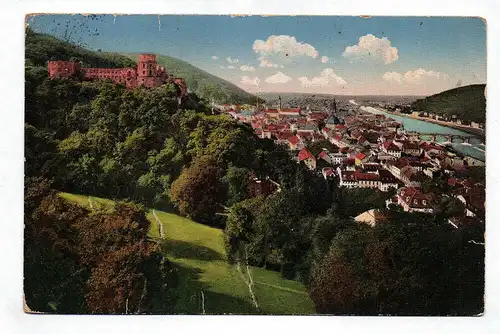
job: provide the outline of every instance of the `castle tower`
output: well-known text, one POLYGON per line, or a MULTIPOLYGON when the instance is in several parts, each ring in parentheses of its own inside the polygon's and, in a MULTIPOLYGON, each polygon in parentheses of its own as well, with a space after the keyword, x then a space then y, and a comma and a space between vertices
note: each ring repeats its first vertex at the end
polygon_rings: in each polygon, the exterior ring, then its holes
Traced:
POLYGON ((157 68, 156 60, 156 56, 153 54, 140 54, 137 64, 137 82, 139 86, 142 85, 149 87, 154 87, 156 83, 156 66, 157 68))
POLYGON ((279 109, 281 112, 282 108, 282 100, 281 96, 278 97, 279 101, 279 109))

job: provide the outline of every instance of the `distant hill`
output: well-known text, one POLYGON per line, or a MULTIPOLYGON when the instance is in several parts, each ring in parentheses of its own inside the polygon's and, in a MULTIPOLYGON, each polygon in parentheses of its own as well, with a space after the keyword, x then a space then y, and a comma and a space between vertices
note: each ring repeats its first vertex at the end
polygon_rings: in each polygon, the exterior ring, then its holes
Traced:
MULTIPOLYGON (((211 74, 180 59, 164 55, 157 55, 157 62, 165 67, 167 71, 175 76, 184 78, 186 80, 189 90, 193 92, 197 95, 208 100, 213 97, 217 103, 238 103, 242 104, 246 103, 253 104, 257 103, 257 97, 249 93, 235 85, 225 80, 211 74)), ((136 62, 138 55, 131 53, 122 53, 136 62)), ((260 99, 261 103, 264 100, 260 99)))
POLYGON ((459 119, 470 122, 472 121, 477 122, 484 123, 486 115, 486 106, 485 89, 486 85, 482 84, 473 85, 465 86, 449 90, 421 99, 416 100, 412 104, 412 109, 418 111, 430 112, 447 117, 452 117, 452 115, 456 115, 459 119))
MULTIPOLYGON (((84 67, 105 67, 109 68, 130 67, 136 67, 137 54, 125 54, 95 51, 89 50, 79 46, 69 43, 47 34, 34 33, 30 28, 26 29, 25 50, 25 65, 28 67, 46 67, 47 61, 52 60, 69 60, 80 61, 84 67)), ((208 73, 182 60, 167 56, 161 55, 157 55, 157 61, 165 67, 169 73, 185 79, 189 89, 200 97, 208 99, 212 97, 219 103, 256 103, 257 97, 249 93, 229 82, 208 73)))

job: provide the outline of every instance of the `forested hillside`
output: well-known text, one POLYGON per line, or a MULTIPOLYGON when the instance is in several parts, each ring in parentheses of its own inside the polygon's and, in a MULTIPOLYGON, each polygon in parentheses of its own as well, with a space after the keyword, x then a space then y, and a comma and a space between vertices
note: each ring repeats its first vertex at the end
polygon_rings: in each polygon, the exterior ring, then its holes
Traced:
POLYGON ((460 87, 439 93, 416 101, 412 103, 412 110, 434 113, 451 119, 454 114, 459 119, 468 122, 474 121, 475 122, 485 123, 486 113, 486 102, 485 91, 486 85, 472 85, 460 87))

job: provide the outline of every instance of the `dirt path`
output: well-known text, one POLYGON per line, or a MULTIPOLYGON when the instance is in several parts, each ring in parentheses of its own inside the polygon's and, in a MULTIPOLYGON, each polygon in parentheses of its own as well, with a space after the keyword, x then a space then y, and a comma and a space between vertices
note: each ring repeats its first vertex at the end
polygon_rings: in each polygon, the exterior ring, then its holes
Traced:
POLYGON ((95 210, 94 209, 91 198, 89 195, 88 198, 87 197, 89 205, 91 209, 91 210, 95 210))
POLYGON ((160 238, 164 238, 164 235, 163 226, 160 220, 157 216, 155 211, 153 208, 153 215, 155 219, 156 220, 158 225, 159 233, 160 238))
MULTIPOLYGON (((244 274, 241 268, 239 256, 237 259, 237 270, 240 274, 241 275, 243 280, 248 287, 250 295, 255 306, 257 310, 259 309, 259 305, 258 305, 256 297, 254 293, 253 288, 254 283, 253 280, 248 263, 248 259, 247 256, 245 257, 247 276, 248 274, 248 281, 244 274)), ((246 247, 245 249, 245 256, 246 254, 246 247)))

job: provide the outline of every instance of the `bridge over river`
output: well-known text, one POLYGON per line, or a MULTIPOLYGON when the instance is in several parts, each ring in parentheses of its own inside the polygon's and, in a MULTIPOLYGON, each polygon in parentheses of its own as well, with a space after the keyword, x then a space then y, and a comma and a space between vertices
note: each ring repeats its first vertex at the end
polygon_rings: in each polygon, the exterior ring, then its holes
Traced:
POLYGON ((391 114, 382 108, 375 108, 367 106, 358 106, 361 111, 377 114, 382 114, 393 119, 398 122, 402 123, 406 133, 414 133, 422 140, 439 142, 450 146, 458 152, 471 156, 485 162, 485 140, 484 136, 479 136, 456 129, 404 116, 391 114))
POLYGON ((481 139, 476 136, 472 134, 454 134, 432 133, 425 133, 413 131, 408 131, 405 133, 409 136, 414 136, 419 138, 419 139, 442 143, 469 144, 473 144, 477 145, 484 144, 481 139))

